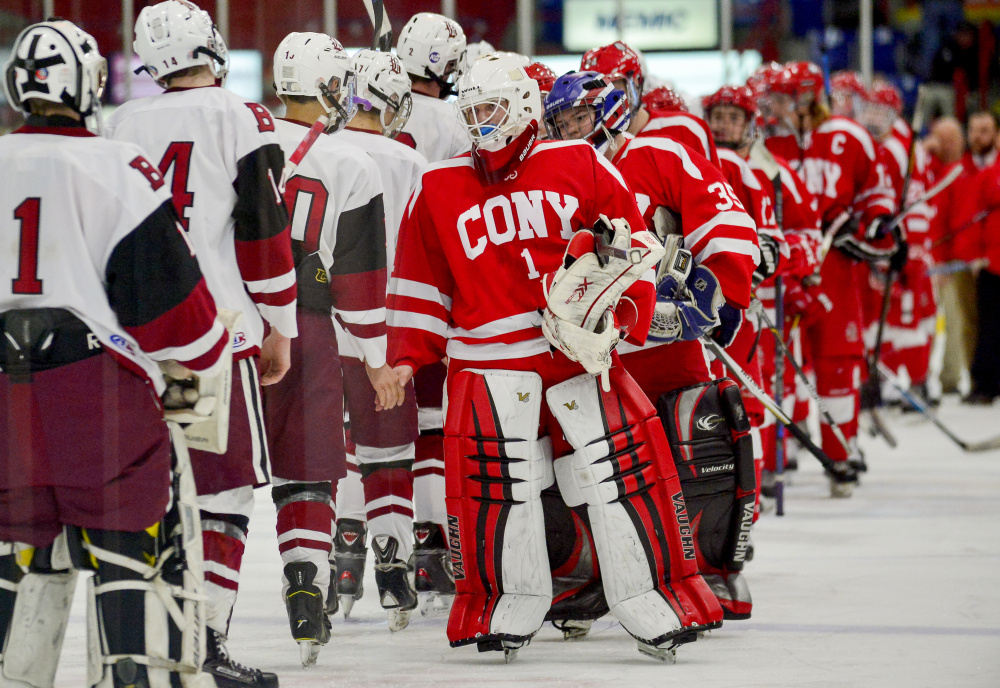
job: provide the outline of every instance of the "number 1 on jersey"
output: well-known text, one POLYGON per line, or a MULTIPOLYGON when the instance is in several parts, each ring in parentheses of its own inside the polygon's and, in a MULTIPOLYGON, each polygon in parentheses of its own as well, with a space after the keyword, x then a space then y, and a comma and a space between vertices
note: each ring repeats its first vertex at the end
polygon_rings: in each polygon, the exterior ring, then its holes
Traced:
POLYGON ((535 279, 541 276, 540 275, 535 268, 529 249, 525 248, 520 254, 526 261, 528 269, 528 275, 529 279, 535 279))
POLYGON ((13 214, 14 218, 20 222, 20 229, 18 277, 12 280, 12 291, 16 294, 41 294, 43 283, 37 278, 39 240, 40 198, 27 198, 15 209, 13 214))

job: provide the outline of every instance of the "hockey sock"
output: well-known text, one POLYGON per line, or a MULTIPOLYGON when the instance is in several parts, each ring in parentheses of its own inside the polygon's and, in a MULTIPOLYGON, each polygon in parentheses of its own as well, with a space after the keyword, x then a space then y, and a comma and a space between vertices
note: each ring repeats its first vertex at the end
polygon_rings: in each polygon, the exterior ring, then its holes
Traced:
POLYGON ((229 624, 238 589, 239 574, 248 531, 249 517, 233 514, 221 514, 201 511, 204 548, 204 568, 205 588, 210 600, 209 611, 206 622, 209 627, 227 636, 229 624))
MULTIPOLYGON (((860 374, 860 361, 852 357, 818 358, 815 363, 818 392, 834 422, 838 424, 845 437, 850 443, 857 436, 857 416, 859 400, 860 374)), ((834 461, 846 460, 849 456, 824 419, 821 424, 822 449, 834 461)))
POLYGON ((409 559, 413 549, 412 525, 413 521, 413 474, 414 444, 385 449, 357 446, 366 506, 369 537, 372 542, 378 535, 388 535, 397 539, 399 546, 396 556, 404 561, 409 559))
POLYGON ((418 438, 415 445, 415 461, 413 467, 414 483, 413 487, 415 520, 419 522, 432 522, 446 528, 447 516, 445 501, 444 454, 443 431, 425 431, 418 438))
MULTIPOLYGON (((286 481, 275 477, 271 495, 277 511, 277 522, 276 527, 279 552, 284 565, 301 562, 311 562, 316 566, 317 572, 313 582, 326 596, 329 587, 330 579, 329 559, 332 548, 332 534, 333 524, 330 504, 331 484, 327 482, 308 482, 286 481)), ((283 590, 287 591, 290 582, 283 577, 283 590)))

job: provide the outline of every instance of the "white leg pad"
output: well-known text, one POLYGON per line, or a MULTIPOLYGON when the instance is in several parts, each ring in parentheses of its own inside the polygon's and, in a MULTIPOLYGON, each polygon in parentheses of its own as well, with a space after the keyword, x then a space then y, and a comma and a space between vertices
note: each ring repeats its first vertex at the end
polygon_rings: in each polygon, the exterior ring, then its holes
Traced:
POLYGON ((53 684, 70 611, 77 575, 76 571, 54 574, 28 573, 20 582, 6 645, 4 649, 0 685, 4 688, 31 686, 35 688, 50 688, 53 684))

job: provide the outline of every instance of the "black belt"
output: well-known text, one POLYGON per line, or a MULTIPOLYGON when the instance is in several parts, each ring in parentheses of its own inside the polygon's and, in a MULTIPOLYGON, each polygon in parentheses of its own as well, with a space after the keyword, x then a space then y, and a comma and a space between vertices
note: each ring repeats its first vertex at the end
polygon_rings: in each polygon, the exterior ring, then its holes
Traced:
POLYGON ((0 372, 10 376, 15 383, 29 382, 31 374, 77 362, 100 354, 103 350, 97 338, 85 323, 67 310, 55 308, 10 310, 0 313, 0 372))

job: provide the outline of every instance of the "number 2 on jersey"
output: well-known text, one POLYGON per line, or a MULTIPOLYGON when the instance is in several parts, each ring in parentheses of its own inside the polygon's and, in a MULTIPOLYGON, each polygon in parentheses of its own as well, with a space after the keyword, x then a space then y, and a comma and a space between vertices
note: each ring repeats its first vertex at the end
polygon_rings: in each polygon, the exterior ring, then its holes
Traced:
POLYGON ((12 280, 12 293, 34 295, 41 294, 43 283, 37 276, 39 247, 39 238, 40 198, 27 198, 13 211, 13 216, 20 224, 18 277, 12 280))

